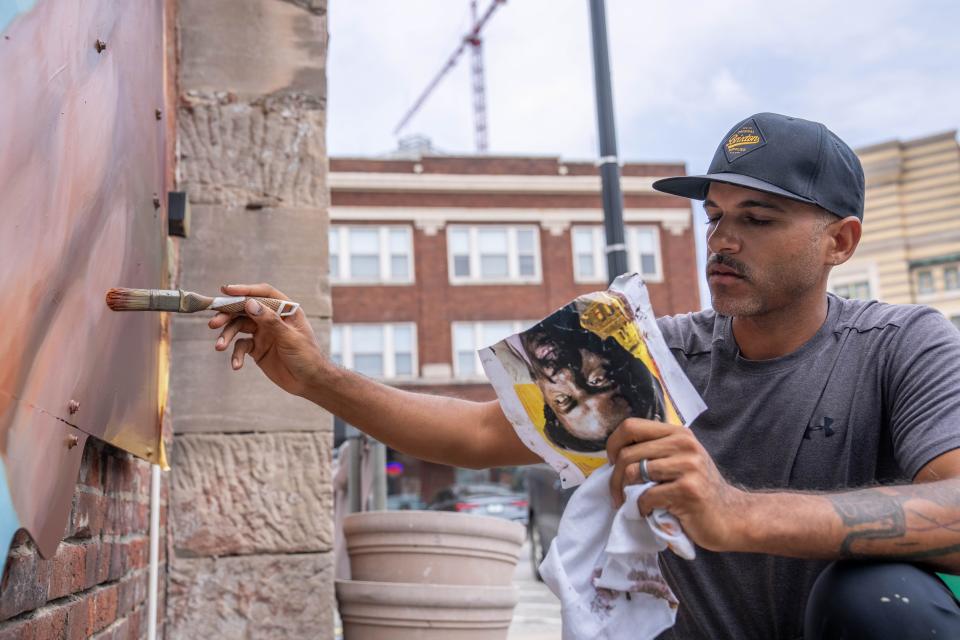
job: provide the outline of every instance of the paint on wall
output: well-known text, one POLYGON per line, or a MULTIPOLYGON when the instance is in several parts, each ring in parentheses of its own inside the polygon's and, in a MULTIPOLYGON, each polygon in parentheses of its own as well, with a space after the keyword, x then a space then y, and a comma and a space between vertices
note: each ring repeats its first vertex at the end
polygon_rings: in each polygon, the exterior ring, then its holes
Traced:
POLYGON ((8 25, 19 15, 27 12, 35 5, 35 0, 0 0, 0 34, 7 29, 8 25))
POLYGON ((1 458, 0 461, 0 557, 5 558, 8 554, 10 542, 13 536, 20 527, 20 522, 13 504, 11 495, 7 483, 5 469, 1 458))
POLYGON ((0 551, 6 548, 15 529, 25 527, 44 556, 51 557, 63 535, 87 435, 104 440, 152 462, 163 462, 160 429, 166 385, 166 336, 161 314, 117 314, 106 309, 103 296, 110 287, 160 288, 166 286, 164 188, 164 124, 157 112, 163 105, 163 0, 120 2, 109 0, 0 0, 0 75, 5 93, 17 100, 0 100, 0 209, 4 214, 4 232, 0 237, 0 283, 6 316, 0 341, 0 489, 0 551))

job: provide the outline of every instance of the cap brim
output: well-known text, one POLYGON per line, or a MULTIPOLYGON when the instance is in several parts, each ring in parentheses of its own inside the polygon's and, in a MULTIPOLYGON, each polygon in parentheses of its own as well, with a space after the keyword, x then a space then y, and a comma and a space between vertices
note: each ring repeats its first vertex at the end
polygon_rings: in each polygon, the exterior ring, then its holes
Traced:
POLYGON ((666 193, 696 200, 706 200, 710 183, 717 182, 739 186, 807 203, 816 204, 814 200, 791 192, 764 181, 748 176, 732 173, 717 173, 697 176, 683 176, 667 178, 655 181, 652 185, 654 189, 666 193))

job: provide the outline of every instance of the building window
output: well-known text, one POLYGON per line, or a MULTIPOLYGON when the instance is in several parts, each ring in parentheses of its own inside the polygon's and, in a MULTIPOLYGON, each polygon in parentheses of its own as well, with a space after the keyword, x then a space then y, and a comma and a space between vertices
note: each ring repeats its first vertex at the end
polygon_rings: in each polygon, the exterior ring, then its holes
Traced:
POLYGON ((366 324, 336 324, 332 327, 331 338, 331 360, 364 375, 375 378, 398 378, 415 376, 416 366, 416 325, 412 323, 366 324))
POLYGON ((927 269, 917 271, 917 289, 919 294, 927 294, 935 292, 934 280, 932 270, 927 269))
MULTIPOLYGON (((579 225, 573 227, 571 232, 573 248, 574 278, 576 282, 604 282, 608 280, 607 273, 606 246, 604 228, 598 225, 585 226, 579 225)), ((662 281, 662 275, 658 228, 654 226, 642 226, 632 225, 625 228, 627 251, 628 271, 640 273, 647 281, 662 281)))
POLYGON ((856 281, 834 285, 833 292, 839 296, 848 299, 855 299, 868 300, 872 299, 870 289, 869 281, 856 281))
POLYGON ((944 281, 944 288, 947 290, 953 290, 960 289, 960 269, 955 265, 945 267, 943 271, 944 281))
POLYGON ((539 238, 537 227, 532 225, 514 226, 476 226, 448 225, 447 231, 448 253, 448 266, 451 284, 473 283, 540 282, 539 238))
POLYGON ((475 378, 484 376, 477 350, 490 346, 511 335, 519 332, 533 325, 537 321, 490 321, 486 322, 452 322, 454 377, 459 378, 475 378))
POLYGON ((332 225, 329 231, 329 262, 331 278, 334 284, 411 283, 413 279, 413 255, 411 226, 354 226, 332 225))

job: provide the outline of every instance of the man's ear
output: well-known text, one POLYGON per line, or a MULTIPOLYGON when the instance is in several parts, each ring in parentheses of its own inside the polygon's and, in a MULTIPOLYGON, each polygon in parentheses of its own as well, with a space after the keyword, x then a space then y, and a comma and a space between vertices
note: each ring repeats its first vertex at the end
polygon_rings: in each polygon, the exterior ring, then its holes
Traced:
POLYGON ((830 240, 827 258, 829 263, 833 265, 843 264, 852 256, 858 245, 862 234, 862 225, 859 219, 853 216, 849 216, 830 224, 825 231, 830 240))

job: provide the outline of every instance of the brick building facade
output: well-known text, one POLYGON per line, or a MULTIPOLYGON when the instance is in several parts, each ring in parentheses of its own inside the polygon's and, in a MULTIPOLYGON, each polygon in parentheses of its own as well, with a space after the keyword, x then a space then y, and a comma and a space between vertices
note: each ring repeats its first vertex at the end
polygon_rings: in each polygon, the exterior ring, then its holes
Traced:
MULTIPOLYGON (((330 158, 331 211, 330 250, 334 324, 331 354, 343 364, 402 388, 478 400, 495 398, 473 352, 537 320, 581 294, 606 287, 600 182, 595 165, 549 157, 518 157, 418 155, 395 159, 330 158)), ((659 177, 684 174, 682 164, 627 163, 623 167, 624 217, 631 268, 644 273, 657 314, 674 314, 699 309, 698 279, 690 202, 655 192, 650 184, 659 177)), ((406 485, 426 499, 454 478, 453 470, 417 464, 419 476, 406 485)))
POLYGON ((960 328, 960 221, 955 211, 960 200, 960 146, 955 130, 909 140, 893 140, 856 150, 865 170, 866 186, 863 234, 855 256, 832 272, 830 286, 839 295, 864 299, 879 299, 887 302, 926 304, 938 309, 960 328))

